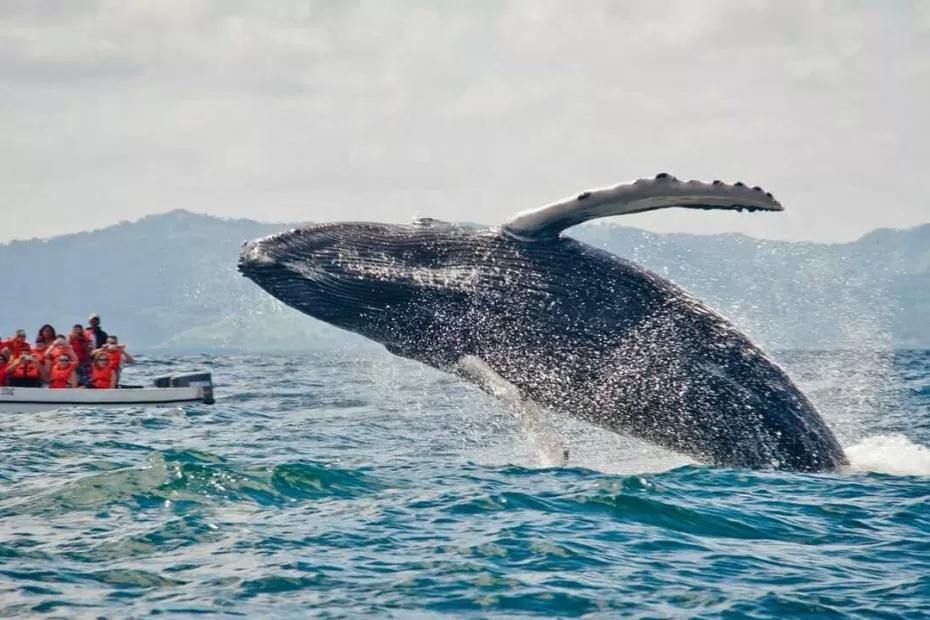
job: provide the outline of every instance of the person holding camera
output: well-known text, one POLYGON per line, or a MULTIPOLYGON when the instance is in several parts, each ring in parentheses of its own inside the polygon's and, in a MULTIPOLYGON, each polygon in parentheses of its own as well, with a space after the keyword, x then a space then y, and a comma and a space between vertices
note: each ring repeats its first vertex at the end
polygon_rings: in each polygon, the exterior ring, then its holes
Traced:
POLYGON ((26 350, 22 350, 19 356, 6 369, 7 380, 9 387, 41 387, 41 375, 39 367, 32 355, 26 350))
POLYGON ((16 359, 25 351, 32 350, 27 340, 26 332, 22 329, 18 329, 13 337, 4 342, 0 343, 0 349, 8 348, 10 351, 10 361, 14 361, 16 359))

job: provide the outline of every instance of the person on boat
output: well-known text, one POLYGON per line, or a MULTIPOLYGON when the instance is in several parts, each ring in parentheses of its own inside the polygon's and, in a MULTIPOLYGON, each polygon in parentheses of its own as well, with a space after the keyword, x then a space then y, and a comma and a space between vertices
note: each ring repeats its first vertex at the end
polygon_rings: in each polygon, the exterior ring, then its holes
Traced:
POLYGON ((18 329, 13 337, 9 340, 0 344, 0 348, 10 348, 10 360, 11 362, 18 358, 22 353, 31 350, 31 347, 27 340, 26 333, 23 329, 18 329))
POLYGON ((114 389, 117 385, 116 371, 112 364, 108 352, 104 351, 100 351, 93 357, 93 361, 87 388, 96 389, 114 389))
POLYGON ((76 360, 77 358, 75 351, 67 339, 62 335, 58 335, 45 352, 45 357, 53 364, 57 361, 57 357, 62 354, 68 354, 72 360, 76 360))
POLYGON ((77 374, 80 385, 87 385, 91 369, 91 353, 94 347, 92 341, 85 332, 81 324, 75 324, 72 329, 69 339, 70 344, 76 357, 78 364, 77 374))
POLYGON ((9 359, 10 353, 8 348, 0 348, 0 387, 3 387, 7 385, 6 378, 6 370, 9 363, 9 359))
POLYGON ((99 349, 106 343, 108 335, 100 326, 100 318, 98 314, 94 313, 88 318, 89 325, 85 330, 89 337, 93 339, 93 349, 99 349))
POLYGON ((68 353, 61 353, 57 358, 56 363, 50 368, 49 375, 48 387, 53 389, 76 388, 78 387, 76 372, 78 365, 77 361, 68 353))
POLYGON ((57 336, 56 330, 49 324, 43 324, 39 329, 35 340, 37 343, 40 338, 44 339, 47 344, 50 345, 54 342, 57 336))
POLYGON ((122 363, 132 364, 136 361, 131 355, 127 353, 125 344, 119 344, 117 335, 108 335, 106 344, 101 348, 94 351, 92 355, 103 352, 109 356, 111 363, 117 374, 117 383, 119 380, 122 363))
POLYGON ((35 344, 32 348, 32 355, 35 360, 35 362, 39 368, 41 377, 43 382, 48 381, 48 373, 51 361, 46 357, 49 350, 49 344, 41 335, 37 337, 35 344))
POLYGON ((6 372, 8 385, 12 387, 41 387, 41 377, 40 370, 30 352, 23 350, 19 356, 7 367, 6 372))

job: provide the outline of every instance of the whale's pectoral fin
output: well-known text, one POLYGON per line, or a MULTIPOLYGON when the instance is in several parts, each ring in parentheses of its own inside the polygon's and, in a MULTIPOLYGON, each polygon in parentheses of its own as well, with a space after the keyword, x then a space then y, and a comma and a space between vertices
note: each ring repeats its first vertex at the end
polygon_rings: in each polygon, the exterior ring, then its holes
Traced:
POLYGON ((467 355, 458 360, 455 370, 462 377, 474 383, 488 394, 510 405, 523 403, 523 399, 518 388, 498 374, 492 367, 479 357, 471 355, 467 355))
POLYGON ((742 183, 728 184, 718 180, 708 183, 694 180, 681 181, 670 175, 662 173, 651 179, 643 179, 609 188, 586 191, 576 196, 549 205, 519 213, 504 225, 504 230, 514 236, 527 239, 542 239, 554 237, 567 228, 592 219, 672 207, 760 211, 780 211, 784 209, 772 195, 758 187, 749 187, 742 183))
POLYGON ((480 357, 468 355, 461 358, 454 368, 456 373, 479 386, 482 390, 507 404, 521 425, 527 437, 536 449, 542 461, 547 465, 567 465, 569 452, 560 436, 549 420, 547 412, 536 403, 523 397, 518 388, 500 375, 480 357))

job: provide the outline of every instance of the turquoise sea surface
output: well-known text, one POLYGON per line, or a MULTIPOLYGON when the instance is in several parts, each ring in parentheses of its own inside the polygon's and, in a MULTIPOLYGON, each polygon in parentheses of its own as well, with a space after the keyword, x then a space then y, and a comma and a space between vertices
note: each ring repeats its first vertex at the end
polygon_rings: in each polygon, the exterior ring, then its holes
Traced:
POLYGON ((930 351, 893 353, 780 353, 780 359, 840 436, 853 464, 847 471, 815 475, 711 468, 643 443, 549 414, 546 420, 570 455, 565 467, 552 454, 552 439, 468 384, 384 353, 148 358, 125 373, 128 383, 183 370, 210 369, 217 384, 217 404, 168 409, 78 409, 29 414, 0 414, 0 615, 105 618, 211 615, 248 618, 357 617, 437 618, 484 617, 916 618, 930 616, 930 450, 930 351))

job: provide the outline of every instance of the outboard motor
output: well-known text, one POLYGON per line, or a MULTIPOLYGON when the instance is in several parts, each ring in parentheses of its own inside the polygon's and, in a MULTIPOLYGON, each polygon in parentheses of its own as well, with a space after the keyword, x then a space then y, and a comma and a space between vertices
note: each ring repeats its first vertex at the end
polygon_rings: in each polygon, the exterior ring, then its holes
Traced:
POLYGON ((211 373, 203 372, 197 373, 188 373, 158 377, 154 380, 155 386, 160 388, 177 387, 198 387, 202 388, 203 396, 203 404, 215 404, 211 373))

